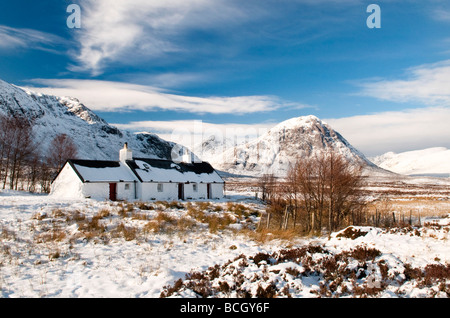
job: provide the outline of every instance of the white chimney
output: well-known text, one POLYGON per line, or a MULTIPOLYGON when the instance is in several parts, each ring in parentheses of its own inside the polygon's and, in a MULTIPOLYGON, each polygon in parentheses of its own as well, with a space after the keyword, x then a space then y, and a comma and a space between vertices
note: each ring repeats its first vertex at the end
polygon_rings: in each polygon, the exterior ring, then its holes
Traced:
POLYGON ((190 164, 192 163, 192 154, 188 149, 184 148, 184 150, 182 158, 182 162, 190 164))
POLYGON ((128 144, 126 142, 124 145, 124 148, 120 150, 120 160, 121 162, 125 162, 127 160, 132 160, 132 151, 128 148, 128 144))

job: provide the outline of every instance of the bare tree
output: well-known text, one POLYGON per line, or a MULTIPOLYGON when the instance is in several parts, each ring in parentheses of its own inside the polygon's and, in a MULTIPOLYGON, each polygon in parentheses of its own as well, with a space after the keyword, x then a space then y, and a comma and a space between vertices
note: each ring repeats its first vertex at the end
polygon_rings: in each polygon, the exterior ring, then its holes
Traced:
POLYGON ((362 167, 356 164, 351 164, 344 158, 331 152, 332 153, 327 154, 325 160, 326 166, 328 209, 328 227, 330 232, 340 227, 341 223, 355 211, 360 209, 364 204, 362 189, 363 184, 362 167))
POLYGON ((27 161, 27 166, 25 170, 23 178, 23 182, 25 186, 24 190, 31 192, 35 192, 38 190, 37 186, 39 182, 41 176, 43 165, 41 158, 41 154, 36 151, 30 157, 27 161))
POLYGON ((0 180, 4 180, 4 177, 6 173, 6 159, 8 150, 7 143, 8 145, 7 134, 7 128, 8 130, 6 116, 0 114, 0 180))
POLYGON ((272 174, 264 174, 258 181, 258 186, 262 194, 262 200, 268 202, 272 199, 275 193, 276 187, 276 179, 274 175, 272 174))
POLYGON ((20 115, 14 116, 0 116, 0 152, 2 164, 1 170, 3 171, 2 177, 3 187, 4 190, 8 184, 10 189, 18 189, 20 180, 23 172, 28 160, 30 159, 37 146, 33 139, 33 134, 32 130, 33 126, 33 122, 20 115))
POLYGON ((299 158, 295 165, 291 167, 284 182, 279 184, 277 193, 278 198, 269 209, 274 214, 282 214, 283 229, 288 227, 288 217, 295 228, 298 219, 300 219, 302 232, 313 234, 321 231, 323 226, 327 225, 329 232, 334 231, 345 223, 355 222, 354 212, 360 210, 364 203, 361 188, 363 184, 362 171, 359 165, 351 164, 343 157, 331 152, 305 158, 299 158), (280 204, 280 200, 284 200, 284 204, 280 204), (284 213, 279 209, 284 209, 284 213))
POLYGON ((77 157, 77 148, 71 138, 65 134, 58 134, 52 141, 47 156, 43 157, 38 150, 39 144, 34 141, 33 134, 33 121, 26 118, 20 115, 0 115, 0 182, 3 189, 10 188, 8 189, 35 191, 39 189, 44 192, 48 192, 53 178, 66 161, 68 159, 73 159, 77 157))
POLYGON ((68 159, 76 159, 78 152, 77 148, 72 138, 66 134, 57 134, 50 144, 47 156, 47 162, 51 169, 58 171, 60 170, 68 159))

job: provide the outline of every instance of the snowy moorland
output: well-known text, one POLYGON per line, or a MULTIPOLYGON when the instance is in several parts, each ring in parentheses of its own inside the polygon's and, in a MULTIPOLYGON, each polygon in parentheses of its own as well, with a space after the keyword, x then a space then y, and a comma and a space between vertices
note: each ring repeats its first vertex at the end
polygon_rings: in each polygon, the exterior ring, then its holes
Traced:
POLYGON ((227 198, 221 201, 201 202, 101 202, 88 199, 71 201, 45 195, 38 195, 3 190, 0 195, 0 297, 46 297, 53 298, 122 297, 264 297, 450 297, 450 217, 423 219, 423 225, 385 229, 373 227, 350 227, 323 237, 291 237, 255 231, 265 206, 248 196, 227 192, 227 198))

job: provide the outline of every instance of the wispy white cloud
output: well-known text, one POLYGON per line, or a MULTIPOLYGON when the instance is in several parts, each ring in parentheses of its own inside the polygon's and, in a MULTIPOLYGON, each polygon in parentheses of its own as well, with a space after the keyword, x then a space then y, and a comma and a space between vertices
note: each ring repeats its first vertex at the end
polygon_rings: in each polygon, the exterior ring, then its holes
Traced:
POLYGON ((408 109, 401 111, 391 111, 362 116, 356 116, 338 119, 330 119, 329 122, 363 152, 369 155, 378 155, 385 152, 392 151, 396 152, 407 151, 439 146, 450 147, 450 142, 447 138, 450 134, 450 78, 450 59, 435 63, 425 64, 407 69, 401 78, 391 79, 377 78, 364 80, 360 82, 354 82, 360 89, 357 95, 369 96, 381 100, 405 104, 424 105, 425 108, 408 109))
POLYGON ((171 121, 134 121, 127 124, 114 124, 123 129, 138 131, 145 131, 163 133, 167 134, 178 128, 180 128, 193 133, 194 134, 213 135, 216 133, 224 134, 229 130, 228 134, 231 134, 231 130, 235 130, 239 132, 239 135, 255 136, 259 135, 258 130, 265 130, 276 125, 278 123, 237 124, 239 123, 211 123, 200 120, 173 120, 171 121))
POLYGON ((67 44, 68 40, 53 34, 32 29, 20 28, 14 28, 0 24, 0 49, 22 49, 26 48, 29 49, 35 49, 59 53, 57 52, 66 53, 57 48, 58 46, 67 44))
POLYGON ((325 119, 332 127, 338 131, 354 146, 368 156, 373 156, 382 154, 389 151, 399 152, 408 151, 441 146, 446 147, 450 147, 450 141, 448 137, 450 134, 450 109, 445 107, 428 107, 430 108, 410 109, 399 111, 392 111, 379 113, 368 115, 329 119, 325 119))
POLYGON ((374 97, 378 99, 396 102, 411 102, 420 103, 431 106, 450 106, 450 59, 436 63, 422 65, 408 69, 404 79, 383 79, 367 80, 357 84, 361 89, 359 94, 367 96, 374 97))
POLYGON ((437 8, 432 11, 432 17, 436 20, 444 22, 450 22, 450 8, 444 8, 440 7, 442 8, 437 8))
POLYGON ((211 123, 198 120, 176 120, 172 121, 135 121, 125 124, 113 124, 122 129, 138 132, 147 132, 156 133, 169 140, 175 141, 181 133, 196 139, 196 142, 200 142, 211 136, 215 136, 225 139, 233 140, 237 139, 239 142, 260 136, 265 133, 269 129, 277 124, 268 122, 252 124, 226 123, 211 123))
POLYGON ((26 89, 58 96, 71 96, 77 98, 93 110, 115 112, 136 110, 149 111, 164 110, 194 113, 225 114, 243 114, 272 111, 282 108, 303 108, 311 106, 284 101, 275 96, 258 95, 252 96, 234 96, 230 97, 216 96, 202 97, 177 95, 156 87, 126 83, 94 80, 52 79, 33 79, 32 83, 41 84, 45 87, 25 87, 26 89))
MULTIPOLYGON (((89 70, 96 74, 100 73, 105 64, 112 61, 120 61, 125 64, 138 60, 157 58, 166 54, 187 50, 183 45, 185 32, 193 29, 210 31, 219 27, 223 28, 245 20, 248 16, 236 6, 236 2, 221 0, 214 1, 204 0, 194 0, 190 1, 178 0, 152 1, 144 0, 88 0, 82 3, 83 17, 83 27, 79 33, 78 41, 80 46, 79 53, 76 57, 80 64, 72 69, 89 70), (133 61, 129 60, 129 52, 133 52, 133 61)), ((191 47, 191 51, 199 48, 191 47)))

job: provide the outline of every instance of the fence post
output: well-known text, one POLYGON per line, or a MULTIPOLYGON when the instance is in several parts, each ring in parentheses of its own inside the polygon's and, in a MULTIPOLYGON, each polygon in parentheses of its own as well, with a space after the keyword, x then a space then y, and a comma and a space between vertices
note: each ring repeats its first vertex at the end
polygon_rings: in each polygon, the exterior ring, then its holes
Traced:
POLYGON ((376 207, 375 212, 375 226, 378 227, 378 210, 376 207))

